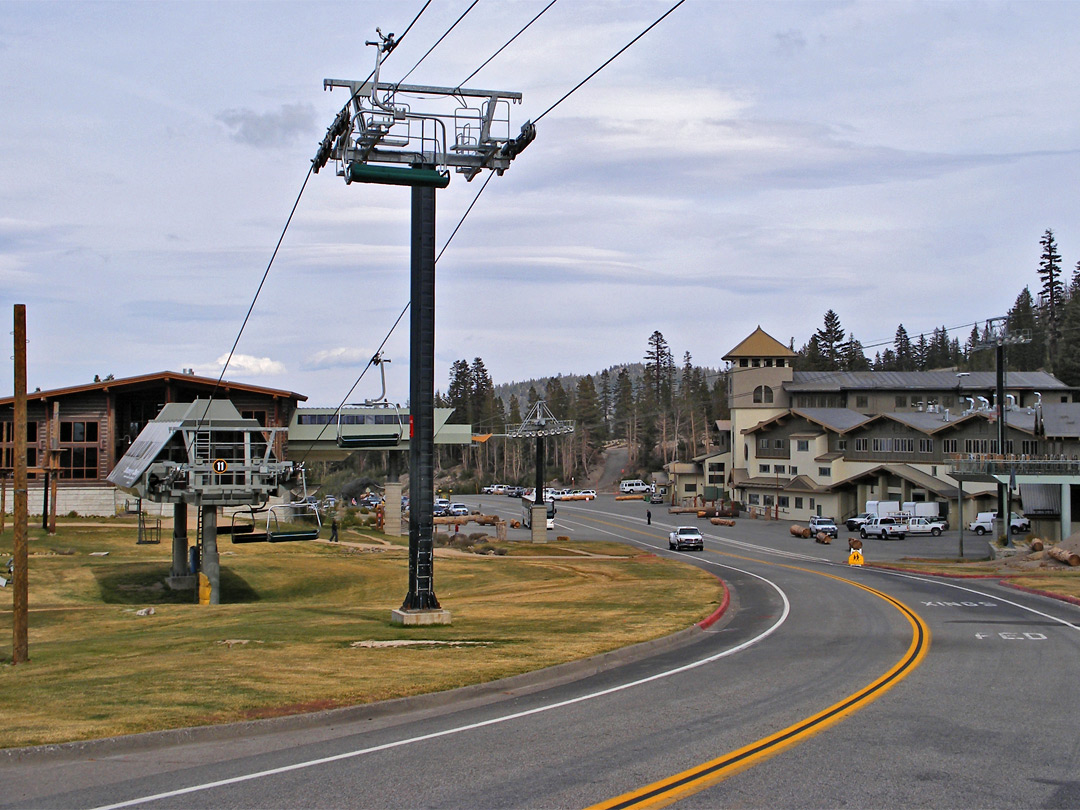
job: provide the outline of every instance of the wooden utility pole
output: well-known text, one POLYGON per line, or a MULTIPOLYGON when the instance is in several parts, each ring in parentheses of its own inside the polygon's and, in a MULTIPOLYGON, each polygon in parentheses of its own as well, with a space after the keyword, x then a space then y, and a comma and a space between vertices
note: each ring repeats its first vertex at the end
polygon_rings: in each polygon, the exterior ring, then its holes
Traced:
POLYGON ((27 423, 26 374, 26 324, 25 305, 15 304, 14 309, 14 452, 14 531, 13 554, 14 561, 13 580, 13 665, 28 661, 28 512, 27 487, 27 423))

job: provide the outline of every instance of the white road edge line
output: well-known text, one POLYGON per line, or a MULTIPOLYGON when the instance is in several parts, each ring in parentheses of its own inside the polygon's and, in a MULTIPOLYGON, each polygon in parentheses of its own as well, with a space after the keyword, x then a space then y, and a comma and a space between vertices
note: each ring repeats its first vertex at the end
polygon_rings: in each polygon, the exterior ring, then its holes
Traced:
POLYGON ((637 680, 559 702, 470 724, 384 744, 243 775, 187 787, 97 807, 92 810, 116 810, 203 791, 353 758, 372 753, 388 750, 515 720, 595 699, 698 668, 747 649, 773 634, 787 619, 790 613, 790 603, 784 591, 773 581, 752 572, 710 561, 705 562, 761 580, 777 591, 783 603, 782 614, 773 625, 757 636, 729 649, 679 667, 637 680))

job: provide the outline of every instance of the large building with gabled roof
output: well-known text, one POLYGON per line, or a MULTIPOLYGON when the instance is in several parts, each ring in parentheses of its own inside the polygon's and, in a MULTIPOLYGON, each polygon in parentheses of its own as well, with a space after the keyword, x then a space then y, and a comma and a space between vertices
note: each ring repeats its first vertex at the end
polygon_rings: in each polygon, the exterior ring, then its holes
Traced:
MULTIPOLYGON (((1074 455, 1080 452, 1080 406, 1075 403, 1077 391, 1046 372, 1009 372, 1005 384, 1007 402, 1005 446, 998 448, 995 395, 996 372, 878 372, 800 371, 794 366, 798 355, 759 327, 722 358, 728 362, 728 393, 731 412, 731 453, 727 476, 727 489, 750 510, 796 521, 823 514, 841 520, 862 511, 867 501, 936 502, 954 527, 961 518, 957 505, 961 485, 949 475, 951 460, 960 455, 1004 454, 1017 456, 1074 455)), ((969 481, 964 487, 964 519, 996 508, 994 485, 969 481)))

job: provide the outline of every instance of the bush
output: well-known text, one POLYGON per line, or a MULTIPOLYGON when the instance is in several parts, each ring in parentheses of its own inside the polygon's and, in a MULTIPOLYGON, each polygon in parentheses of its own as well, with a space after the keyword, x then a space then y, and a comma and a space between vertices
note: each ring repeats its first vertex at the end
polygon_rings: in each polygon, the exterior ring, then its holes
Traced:
POLYGON ((448 533, 442 532, 436 532, 433 536, 433 541, 436 546, 446 546, 450 544, 450 537, 448 533))

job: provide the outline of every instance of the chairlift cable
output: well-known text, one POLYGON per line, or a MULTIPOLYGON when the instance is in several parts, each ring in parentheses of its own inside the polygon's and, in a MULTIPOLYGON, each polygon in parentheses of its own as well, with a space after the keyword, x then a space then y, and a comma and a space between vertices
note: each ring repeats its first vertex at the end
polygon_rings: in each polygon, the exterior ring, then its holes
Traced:
POLYGON ((500 54, 534 23, 547 11, 554 5, 557 0, 551 0, 548 4, 527 23, 512 37, 497 50, 483 63, 456 86, 459 91, 462 86, 476 75, 500 54))
POLYGON ((454 29, 475 6, 480 0, 474 0, 468 7, 458 18, 412 67, 397 82, 395 88, 399 87, 408 77, 434 50, 454 29))
POLYGON ((597 68, 563 96, 532 121, 533 125, 537 123, 545 116, 590 80, 655 27, 669 15, 685 2, 685 0, 679 0, 675 4, 622 48, 597 68))
MULTIPOLYGON (((374 357, 379 355, 409 309, 412 301, 408 301, 405 305, 388 331, 374 354, 368 361, 358 377, 335 409, 334 414, 335 419, 340 419, 340 412, 373 363, 374 357)), ((489 172, 484 182, 435 258, 436 265, 441 257, 452 241, 488 184, 494 173, 489 172)), ((320 430, 312 444, 320 440, 329 425, 327 422, 320 430)), ((310 452, 311 446, 301 459, 300 464, 302 465, 310 452)))

